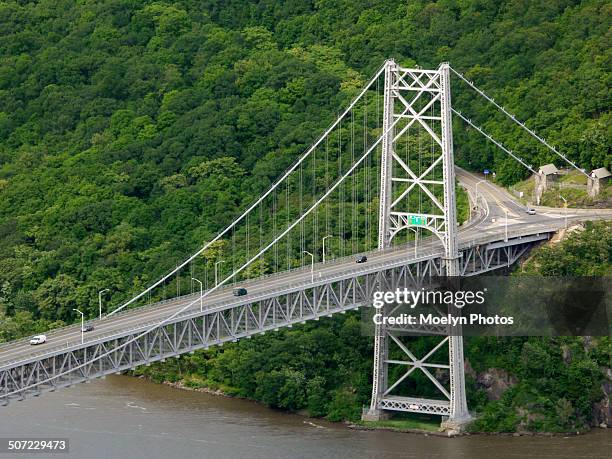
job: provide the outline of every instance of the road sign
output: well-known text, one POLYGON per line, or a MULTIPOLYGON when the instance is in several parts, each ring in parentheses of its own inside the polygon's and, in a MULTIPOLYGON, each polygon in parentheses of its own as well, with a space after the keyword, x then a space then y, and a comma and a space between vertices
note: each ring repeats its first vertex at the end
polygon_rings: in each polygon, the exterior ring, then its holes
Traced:
POLYGON ((490 172, 490 170, 486 169, 483 171, 485 175, 488 175, 490 172))
POLYGON ((418 215, 409 215, 408 218, 410 224, 413 225, 426 225, 426 218, 418 215))

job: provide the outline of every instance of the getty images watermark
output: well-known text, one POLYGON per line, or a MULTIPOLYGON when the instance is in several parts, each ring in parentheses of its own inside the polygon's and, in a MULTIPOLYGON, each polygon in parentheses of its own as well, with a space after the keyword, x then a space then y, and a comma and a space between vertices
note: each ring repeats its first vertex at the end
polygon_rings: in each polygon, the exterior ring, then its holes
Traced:
POLYGON ((470 336, 611 336, 612 300, 612 279, 608 277, 555 277, 533 276, 475 276, 466 278, 433 277, 428 284, 386 291, 374 291, 368 302, 373 308, 361 308, 363 335, 374 336, 377 325, 387 326, 395 332, 409 334, 458 334, 470 336))
POLYGON ((462 309, 466 306, 485 304, 485 295, 487 288, 476 291, 464 291, 460 290, 450 291, 428 290, 423 289, 417 290, 411 290, 404 288, 393 291, 375 291, 373 297, 373 305, 378 311, 371 317, 375 325, 448 325, 452 326, 465 325, 512 325, 514 321, 514 316, 501 316, 497 314, 489 316, 478 313, 472 313, 465 315, 459 315, 455 313, 440 314, 440 307, 447 307, 452 306, 458 309, 462 309), (431 312, 409 313, 401 312, 401 306, 409 307, 412 311, 418 306, 427 306, 436 307, 435 311, 431 312), (385 305, 399 306, 399 312, 387 315, 382 312, 385 305))

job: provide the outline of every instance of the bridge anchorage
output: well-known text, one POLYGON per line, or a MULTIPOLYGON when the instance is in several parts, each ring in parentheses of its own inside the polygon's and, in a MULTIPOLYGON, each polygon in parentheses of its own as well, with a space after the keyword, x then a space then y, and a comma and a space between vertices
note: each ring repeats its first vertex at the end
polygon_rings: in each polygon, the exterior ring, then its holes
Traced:
MULTIPOLYGON (((402 68, 391 59, 383 65, 334 122, 262 195, 207 244, 151 285, 99 319, 91 320, 96 329, 83 335, 78 324, 47 332, 47 344, 29 347, 27 339, 0 345, 0 405, 185 354, 331 315, 372 305, 374 291, 431 286, 432 278, 471 276, 510 266, 529 249, 565 225, 563 219, 541 216, 525 223, 517 212, 514 225, 499 226, 499 208, 494 218, 487 218, 490 203, 479 194, 471 200, 482 203, 483 213, 458 229, 457 224, 451 114, 455 114, 524 166, 531 167, 451 106, 450 71, 475 88, 445 62, 436 70, 402 68), (249 294, 233 297, 232 286, 245 288, 249 294), (355 254, 367 254, 367 263, 355 264, 355 254)), ((445 428, 456 430, 469 420, 464 381, 463 344, 460 334, 444 328, 426 330, 437 342, 426 352, 412 350, 402 335, 415 330, 378 326, 375 331, 372 397, 364 419, 380 419, 395 411, 442 415, 445 428), (406 383, 416 376, 430 383, 432 390, 425 398, 406 383), (390 345, 409 358, 401 360, 390 359, 390 345)), ((575 214, 572 220, 589 218, 575 214)), ((529 131, 539 142, 544 140, 529 131)))

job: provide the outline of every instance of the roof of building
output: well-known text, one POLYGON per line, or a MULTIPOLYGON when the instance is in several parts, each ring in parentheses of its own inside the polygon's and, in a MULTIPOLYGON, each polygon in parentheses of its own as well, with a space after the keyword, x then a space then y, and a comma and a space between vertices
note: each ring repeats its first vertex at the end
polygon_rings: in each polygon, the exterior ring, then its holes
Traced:
POLYGON ((555 165, 553 164, 548 164, 540 167, 538 172, 541 174, 547 175, 556 174, 559 172, 555 165))
POLYGON ((612 175, 605 167, 595 169, 591 172, 591 176, 599 179, 608 177, 612 175))

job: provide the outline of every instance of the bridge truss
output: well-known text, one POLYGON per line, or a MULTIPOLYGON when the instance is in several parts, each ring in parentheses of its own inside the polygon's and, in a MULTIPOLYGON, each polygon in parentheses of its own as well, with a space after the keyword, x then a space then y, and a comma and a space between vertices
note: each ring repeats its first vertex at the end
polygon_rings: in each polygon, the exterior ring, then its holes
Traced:
MULTIPOLYGON (((444 274, 444 255, 441 248, 417 259, 404 260, 361 267, 334 278, 323 278, 270 291, 253 298, 217 304, 200 311, 199 307, 187 309, 161 326, 150 322, 81 344, 76 344, 35 355, 28 359, 11 363, 0 369, 0 403, 6 404, 11 400, 20 400, 134 368, 210 347, 268 332, 370 305, 373 292, 382 288, 388 290, 430 286, 431 279, 444 274)), ((471 244, 462 249, 459 268, 463 275, 469 276, 507 267, 518 259, 534 244, 549 237, 546 232, 536 236, 515 236, 506 244, 493 243, 471 244)), ((437 400, 395 396, 386 391, 378 402, 383 410, 423 412, 450 416, 449 398, 437 400)), ((386 331, 394 342, 401 342, 399 336, 407 331, 416 332, 413 328, 394 327, 386 331)), ((411 363, 400 362, 414 368, 427 369, 427 356, 418 360, 413 354, 411 363)), ((446 326, 433 329, 423 330, 423 334, 447 334, 446 326)), ((440 345, 447 343, 449 337, 444 337, 440 345)), ((397 361, 387 360, 386 364, 397 364, 397 361)), ((448 389, 442 388, 441 392, 448 394, 448 389)))

